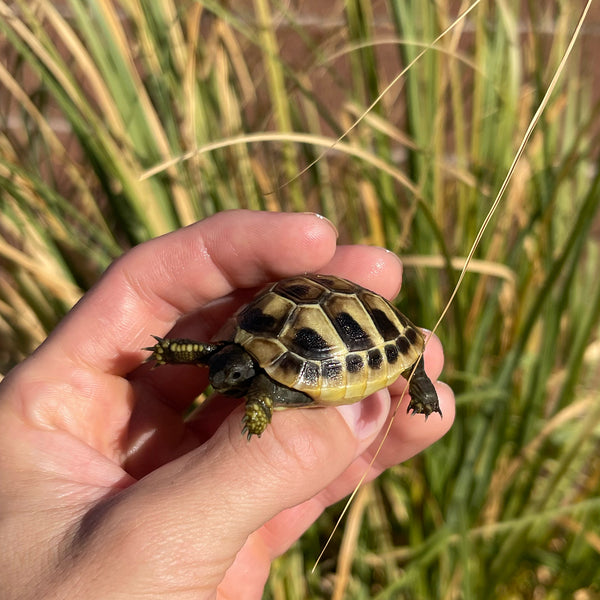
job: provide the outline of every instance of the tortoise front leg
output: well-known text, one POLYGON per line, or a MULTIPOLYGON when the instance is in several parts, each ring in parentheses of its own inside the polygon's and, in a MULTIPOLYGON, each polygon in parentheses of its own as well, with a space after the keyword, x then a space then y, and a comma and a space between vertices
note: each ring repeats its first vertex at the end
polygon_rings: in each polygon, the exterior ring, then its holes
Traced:
POLYGON ((260 437, 272 419, 273 405, 273 399, 266 389, 261 389, 257 386, 253 384, 248 393, 245 408, 245 414, 242 420, 243 425, 242 434, 247 433, 247 439, 250 440, 253 434, 260 437))
POLYGON ((273 410, 277 408, 305 407, 313 404, 314 400, 306 394, 279 384, 263 373, 255 377, 246 396, 245 415, 242 420, 244 425, 241 433, 246 433, 249 441, 252 435, 260 437, 271 421, 273 410))
POLYGON ((216 343, 205 343, 194 340, 186 339, 164 339, 157 336, 152 336, 157 340, 157 344, 152 347, 147 347, 143 349, 153 352, 145 362, 155 361, 157 365, 174 364, 201 364, 205 365, 213 354, 222 349, 227 343, 220 342, 216 343))

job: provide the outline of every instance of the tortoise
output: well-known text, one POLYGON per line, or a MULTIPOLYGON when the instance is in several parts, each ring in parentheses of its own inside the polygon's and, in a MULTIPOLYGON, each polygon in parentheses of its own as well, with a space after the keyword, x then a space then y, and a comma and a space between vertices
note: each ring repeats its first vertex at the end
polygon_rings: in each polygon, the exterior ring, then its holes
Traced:
POLYGON ((242 432, 260 437, 271 421, 273 409, 348 404, 356 402, 391 384, 401 375, 408 379, 414 368, 414 373, 409 385, 411 400, 407 410, 417 414, 441 413, 435 388, 425 372, 422 358, 424 339, 421 331, 383 297, 354 283, 333 275, 305 274, 269 284, 235 314, 229 324, 230 333, 226 340, 209 343, 187 339, 165 339, 155 336, 156 345, 144 349, 152 352, 148 360, 160 364, 192 364, 209 366, 209 382, 215 391, 234 397, 246 397, 242 432))

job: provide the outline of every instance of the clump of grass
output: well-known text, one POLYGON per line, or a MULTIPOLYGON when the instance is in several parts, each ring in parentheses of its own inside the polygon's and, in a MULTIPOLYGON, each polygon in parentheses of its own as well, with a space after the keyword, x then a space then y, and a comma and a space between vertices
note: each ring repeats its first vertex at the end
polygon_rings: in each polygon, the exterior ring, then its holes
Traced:
MULTIPOLYGON (((62 13, 50 1, 0 3, 0 24, 8 54, 0 69, 3 107, 0 134, 0 358, 4 370, 28 354, 116 256, 138 242, 224 209, 318 210, 336 222, 343 240, 384 245, 405 257, 405 281, 400 304, 417 322, 433 327, 453 288, 465 258, 567 44, 578 15, 567 2, 543 8, 510 0, 479 4, 465 20, 458 20, 453 3, 397 0, 381 3, 353 0, 332 9, 327 30, 312 27, 287 5, 256 0, 252 8, 231 9, 218 2, 65 3, 62 13), (365 116, 365 111, 401 70, 425 50, 423 55, 365 116), (363 114, 362 120, 309 170, 295 177, 338 139, 363 114), (531 26, 539 22, 552 23, 551 34, 531 26), (434 45, 433 41, 453 22, 455 26, 434 45)), ((439 333, 446 347, 445 379, 457 390, 458 413, 455 427, 442 442, 363 489, 315 574, 309 572, 341 508, 335 506, 274 566, 265 598, 532 597, 598 593, 597 561, 600 545, 594 526, 600 511, 598 328, 600 313, 597 138, 598 110, 576 54, 556 89, 439 333)))

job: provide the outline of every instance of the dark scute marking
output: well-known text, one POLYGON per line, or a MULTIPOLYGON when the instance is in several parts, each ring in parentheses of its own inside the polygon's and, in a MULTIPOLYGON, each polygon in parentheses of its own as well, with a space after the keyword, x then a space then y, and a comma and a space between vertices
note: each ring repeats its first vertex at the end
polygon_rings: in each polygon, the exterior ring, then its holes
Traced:
POLYGON ((394 324, 388 317, 382 309, 374 309, 371 313, 375 326, 386 342, 397 338, 400 332, 394 324))
POLYGON ((387 359, 390 364, 394 364, 397 361, 398 357, 398 349, 396 345, 394 344, 389 344, 384 347, 387 359))
POLYGON ((292 373, 298 376, 305 362, 295 355, 291 353, 287 352, 282 357, 277 364, 277 368, 280 369, 286 374, 292 373))
POLYGON ((353 373, 359 372, 363 369, 364 363, 363 359, 360 355, 356 354, 350 354, 346 356, 346 365, 348 372, 353 373))
POLYGON ((402 313, 397 310, 396 309, 396 314, 400 322, 405 328, 410 326, 411 324, 408 318, 402 313))
POLYGON ((334 316, 333 322, 337 330, 349 351, 356 351, 367 350, 374 345, 370 337, 353 317, 349 314, 345 312, 341 312, 334 316))
POLYGON ((405 336, 399 336, 396 341, 396 345, 400 353, 404 355, 408 353, 411 349, 412 345, 409 341, 405 336))
POLYGON ((319 380, 319 367, 317 364, 310 362, 305 362, 304 368, 302 374, 302 378, 303 382, 309 385, 317 385, 319 380))
POLYGON ((336 279, 332 277, 318 274, 311 276, 312 280, 316 282, 329 288, 336 283, 336 279))
POLYGON ((314 292, 309 285, 297 284, 293 284, 295 285, 290 285, 285 288, 285 294, 292 299, 295 300, 306 302, 313 300, 315 300, 314 296, 315 296, 314 292))
POLYGON ((304 277, 299 278, 292 278, 287 280, 283 280, 276 285, 274 289, 275 293, 292 300, 297 303, 304 303, 315 304, 319 302, 322 295, 327 292, 320 286, 316 285, 304 277))
POLYGON ((373 369, 380 369, 383 363, 383 357, 379 349, 373 349, 368 352, 368 366, 373 369))
POLYGON ((320 360, 326 355, 329 350, 329 344, 321 335, 311 328, 303 327, 296 332, 293 339, 293 348, 302 358, 316 359, 320 360))
POLYGON ((242 329, 251 333, 259 334, 266 333, 276 333, 278 328, 278 322, 276 318, 271 315, 264 313, 259 307, 248 307, 240 316, 239 324, 242 329))
POLYGON ((405 330, 404 335, 413 346, 417 341, 418 339, 418 334, 416 330, 411 327, 409 327, 405 330))
POLYGON ((318 274, 313 274, 310 278, 314 281, 324 286, 332 291, 343 293, 355 293, 358 288, 360 287, 347 280, 335 276, 318 274))
POLYGON ((337 360, 329 360, 322 363, 322 372, 323 378, 331 383, 331 382, 335 383, 337 381, 341 380, 341 376, 343 368, 342 363, 337 360))

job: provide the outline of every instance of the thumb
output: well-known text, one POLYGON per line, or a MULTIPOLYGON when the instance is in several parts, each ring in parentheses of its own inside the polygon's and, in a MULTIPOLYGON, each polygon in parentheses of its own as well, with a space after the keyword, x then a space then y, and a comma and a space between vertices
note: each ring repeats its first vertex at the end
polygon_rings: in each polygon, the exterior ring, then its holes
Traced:
MULTIPOLYGON (((279 412, 274 415, 273 422, 261 438, 254 438, 249 442, 240 433, 241 412, 235 411, 206 444, 184 456, 161 467, 124 492, 124 499, 115 505, 108 520, 104 518, 105 531, 120 531, 119 538, 135 550, 134 565, 120 561, 115 567, 126 577, 137 569, 136 577, 130 578, 131 586, 143 580, 165 595, 181 589, 213 593, 251 534, 280 512, 310 499, 338 477, 373 440, 385 422, 389 407, 389 395, 385 389, 365 401, 340 409, 319 409, 279 412)), ((267 551, 261 558, 267 564, 270 557, 267 551)))

